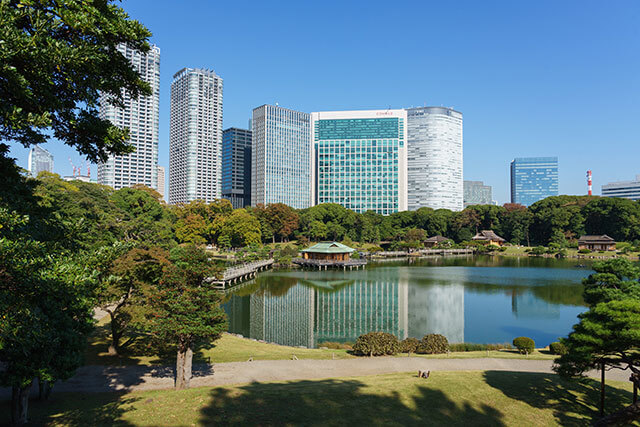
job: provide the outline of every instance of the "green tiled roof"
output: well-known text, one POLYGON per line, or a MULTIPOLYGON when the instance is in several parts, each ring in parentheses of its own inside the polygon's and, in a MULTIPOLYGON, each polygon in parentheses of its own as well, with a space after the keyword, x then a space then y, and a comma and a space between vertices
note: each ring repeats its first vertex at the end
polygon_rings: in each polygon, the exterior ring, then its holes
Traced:
POLYGON ((338 242, 321 242, 309 248, 303 250, 300 252, 321 253, 351 253, 356 250, 338 242))

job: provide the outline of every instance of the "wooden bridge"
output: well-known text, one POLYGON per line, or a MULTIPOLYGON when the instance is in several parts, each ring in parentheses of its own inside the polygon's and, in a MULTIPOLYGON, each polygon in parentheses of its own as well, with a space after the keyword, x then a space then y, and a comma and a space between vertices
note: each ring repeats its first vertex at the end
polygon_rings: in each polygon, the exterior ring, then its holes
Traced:
POLYGON ((224 271, 222 278, 212 277, 208 279, 209 282, 223 289, 228 285, 233 284, 255 277, 256 273, 264 270, 270 267, 274 263, 274 259, 269 259, 267 260, 261 260, 230 267, 224 271))
POLYGON ((416 257, 423 256, 440 255, 444 256, 453 255, 470 255, 474 254, 473 249, 424 249, 411 252, 403 251, 391 251, 377 252, 372 254, 372 257, 378 258, 379 257, 385 258, 387 257, 391 258, 398 257, 416 257))

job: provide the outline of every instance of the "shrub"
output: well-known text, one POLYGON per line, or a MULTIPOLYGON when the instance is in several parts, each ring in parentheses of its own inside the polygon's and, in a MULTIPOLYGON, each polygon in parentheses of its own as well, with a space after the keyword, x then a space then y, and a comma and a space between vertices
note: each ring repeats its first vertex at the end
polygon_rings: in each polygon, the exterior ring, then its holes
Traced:
POLYGON ((533 339, 526 337, 518 337, 513 339, 513 345, 519 350, 521 354, 529 354, 533 352, 535 348, 535 343, 533 339))
POLYGON ((400 342, 400 352, 405 353, 414 353, 417 351, 418 347, 420 344, 420 340, 413 338, 409 337, 411 338, 407 338, 400 342))
POLYGON ((490 351, 506 349, 513 349, 512 345, 508 343, 500 344, 489 344, 467 343, 454 343, 449 345, 449 350, 452 352, 459 352, 482 351, 490 351))
POLYGON ((394 335, 383 332, 372 332, 359 336, 354 345, 353 350, 356 355, 372 356, 391 355, 398 353, 399 349, 398 339, 394 335))
POLYGON ((545 254, 547 251, 545 247, 543 246, 538 246, 531 249, 530 254, 536 255, 537 256, 545 254))
POLYGON ((567 354, 568 351, 566 347, 563 343, 559 342, 554 342, 550 344, 549 349, 550 347, 550 352, 555 355, 563 355, 567 354))
POLYGON ((445 353, 449 350, 449 346, 447 338, 445 336, 438 334, 429 334, 424 336, 420 343, 417 350, 417 353, 426 354, 440 354, 445 353))
POLYGON ((591 253, 591 250, 587 249, 588 248, 584 248, 579 250, 578 249, 578 253, 582 254, 586 254, 591 253))

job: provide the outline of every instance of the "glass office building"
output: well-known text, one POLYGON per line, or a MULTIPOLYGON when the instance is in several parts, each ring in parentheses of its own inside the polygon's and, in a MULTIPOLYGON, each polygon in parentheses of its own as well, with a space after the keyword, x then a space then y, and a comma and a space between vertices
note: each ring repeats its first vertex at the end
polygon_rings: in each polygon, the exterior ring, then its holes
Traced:
POLYGON ((640 201, 640 175, 636 175, 636 179, 633 181, 626 181, 614 182, 606 184, 601 187, 601 192, 603 197, 611 197, 626 198, 637 201, 640 201))
POLYGON ((153 93, 149 96, 139 96, 136 100, 123 90, 124 108, 119 108, 111 104, 108 96, 102 96, 100 100, 100 118, 109 120, 117 127, 129 129, 130 142, 135 148, 135 152, 123 155, 110 156, 105 163, 98 163, 98 183, 110 186, 115 189, 141 184, 151 188, 157 189, 159 128, 160 70, 160 49, 153 45, 148 53, 144 54, 121 43, 118 47, 118 51, 130 61, 133 67, 150 86, 153 93))
POLYGON ((558 157, 532 157, 530 158, 515 158, 511 163, 511 203, 516 203, 525 206, 529 206, 538 201, 548 197, 558 195, 558 157))
POLYGON ((196 68, 185 68, 175 73, 171 87, 170 146, 169 181, 169 204, 186 203, 193 200, 203 200, 209 203, 221 198, 222 162, 223 80, 213 70, 196 68))
POLYGON ((28 168, 29 172, 32 177, 37 177, 40 172, 44 171, 53 172, 54 166, 54 159, 53 155, 46 150, 36 145, 30 149, 28 157, 28 168))
POLYGON ((375 110, 365 111, 317 112, 312 114, 312 139, 314 146, 313 166, 314 176, 312 191, 314 204, 336 203, 357 212, 371 210, 384 215, 407 210, 407 132, 406 127, 407 115, 406 110, 375 110))
POLYGON ((475 205, 488 205, 493 203, 492 198, 492 187, 484 184, 482 181, 465 181, 463 186, 464 190, 464 207, 475 205))
POLYGON ((252 133, 250 130, 235 128, 230 128, 223 131, 222 148, 222 197, 230 201, 234 209, 241 208, 251 205, 251 155, 252 133))
POLYGON ((254 109, 252 123, 251 205, 279 203, 283 203, 297 209, 308 208, 311 204, 310 183, 312 178, 311 165, 310 114, 267 104, 254 109))
POLYGON ((463 120, 462 113, 446 107, 421 107, 407 109, 408 131, 408 210, 416 210, 422 207, 459 211, 463 209, 463 120))

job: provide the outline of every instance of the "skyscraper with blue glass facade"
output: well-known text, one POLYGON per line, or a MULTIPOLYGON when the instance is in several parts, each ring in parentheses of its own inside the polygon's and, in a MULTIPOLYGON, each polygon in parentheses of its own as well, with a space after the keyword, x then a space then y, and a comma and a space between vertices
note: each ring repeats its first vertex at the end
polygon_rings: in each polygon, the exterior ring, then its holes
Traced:
POLYGON ((515 158, 511 163, 511 202, 527 206, 529 206, 538 201, 550 196, 558 196, 558 157, 532 157, 530 158, 515 158))
POLYGON ((373 110, 362 111, 315 112, 311 114, 311 132, 314 149, 313 160, 314 178, 311 191, 314 204, 336 203, 357 212, 371 210, 384 215, 407 210, 407 110, 373 110))
POLYGON ((230 128, 223 131, 222 144, 222 197, 230 201, 234 209, 250 206, 251 202, 251 155, 252 133, 250 130, 235 128, 230 128))
POLYGON ((311 167, 310 114, 292 110, 278 106, 264 105, 253 109, 252 132, 251 198, 252 207, 260 204, 283 203, 297 209, 308 208, 311 204, 310 185, 312 176, 311 167))

